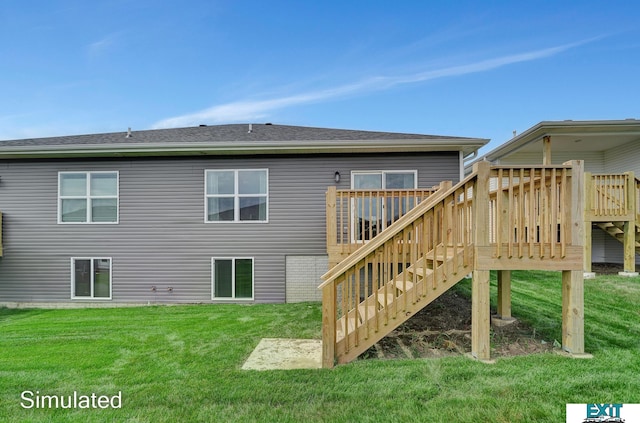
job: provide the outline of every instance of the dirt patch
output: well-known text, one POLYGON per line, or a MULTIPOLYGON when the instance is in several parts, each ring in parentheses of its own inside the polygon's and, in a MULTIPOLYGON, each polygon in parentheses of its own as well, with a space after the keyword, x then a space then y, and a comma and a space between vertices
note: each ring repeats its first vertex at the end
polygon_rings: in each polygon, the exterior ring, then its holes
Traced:
MULTIPOLYGON (((453 291, 448 291, 361 355, 361 359, 380 358, 433 358, 465 354, 471 352, 471 300, 453 291)), ((554 350, 554 341, 543 340, 535 336, 535 330, 522 322, 515 320, 507 325, 491 324, 491 354, 492 358, 539 353, 554 350)))
POLYGON ((612 274, 616 275, 620 272, 624 272, 624 267, 622 264, 612 263, 592 263, 592 272, 599 274, 612 274))

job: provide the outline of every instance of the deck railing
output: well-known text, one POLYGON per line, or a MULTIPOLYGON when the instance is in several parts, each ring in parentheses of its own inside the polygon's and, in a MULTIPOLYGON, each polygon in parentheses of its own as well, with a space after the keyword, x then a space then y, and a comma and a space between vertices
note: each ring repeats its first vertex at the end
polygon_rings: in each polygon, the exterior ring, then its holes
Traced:
POLYGON ((495 248, 495 258, 530 257, 565 257, 569 237, 570 207, 568 207, 570 191, 568 181, 571 171, 571 166, 548 166, 528 168, 502 167, 493 167, 491 171, 491 186, 495 188, 490 194, 490 217, 491 225, 490 242, 495 248))
POLYGON ((588 221, 610 221, 635 219, 635 214, 638 209, 638 183, 632 172, 628 172, 623 174, 597 174, 585 173, 585 183, 586 217, 588 221))
POLYGON ((348 256, 377 235, 431 195, 441 187, 437 186, 429 189, 379 190, 338 190, 334 187, 329 187, 326 200, 327 214, 327 250, 331 260, 334 264, 348 256))

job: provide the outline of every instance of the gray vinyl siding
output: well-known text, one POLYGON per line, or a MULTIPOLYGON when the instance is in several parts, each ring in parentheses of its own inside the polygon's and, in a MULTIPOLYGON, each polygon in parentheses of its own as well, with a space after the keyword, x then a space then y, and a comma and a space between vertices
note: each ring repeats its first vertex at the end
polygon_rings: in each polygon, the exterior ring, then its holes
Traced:
POLYGON ((0 162, 0 209, 3 213, 4 256, 0 261, 0 302, 80 302, 71 298, 70 258, 75 257, 112 257, 112 303, 183 302, 211 302, 211 257, 254 257, 254 302, 285 302, 285 256, 290 255, 326 255, 325 226, 325 190, 332 184, 336 170, 341 174, 340 188, 350 188, 350 172, 354 170, 418 170, 418 187, 430 187, 446 179, 457 181, 459 177, 459 157, 457 152, 396 155, 324 156, 280 156, 134 159, 9 161, 0 162), (269 169, 269 223, 204 223, 204 169, 255 169, 269 169), (119 171, 119 224, 97 225, 66 225, 57 223, 58 171, 119 171))
MULTIPOLYGON (((559 152, 553 151, 553 144, 552 147, 552 164, 561 164, 573 160, 583 160, 585 165, 585 171, 595 173, 601 173, 605 172, 605 156, 603 152, 599 151, 578 151, 571 152, 561 151, 559 152)), ((529 165, 542 163, 542 150, 538 153, 526 152, 517 152, 512 154, 507 157, 501 159, 499 164, 506 165, 529 165)))
POLYGON ((610 173, 622 173, 630 171, 634 172, 636 177, 640 177, 640 140, 636 140, 625 144, 619 147, 608 150, 606 150, 604 155, 605 161, 605 172, 610 173))

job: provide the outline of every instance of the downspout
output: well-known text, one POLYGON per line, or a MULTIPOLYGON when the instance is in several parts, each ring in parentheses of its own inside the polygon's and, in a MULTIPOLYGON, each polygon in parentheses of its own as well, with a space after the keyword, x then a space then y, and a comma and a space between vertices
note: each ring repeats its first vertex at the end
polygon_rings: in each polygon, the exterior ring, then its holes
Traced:
POLYGON ((478 155, 478 150, 476 150, 466 156, 463 155, 463 151, 459 151, 460 159, 460 180, 463 180, 465 176, 465 172, 464 170, 465 166, 464 163, 475 159, 478 155))

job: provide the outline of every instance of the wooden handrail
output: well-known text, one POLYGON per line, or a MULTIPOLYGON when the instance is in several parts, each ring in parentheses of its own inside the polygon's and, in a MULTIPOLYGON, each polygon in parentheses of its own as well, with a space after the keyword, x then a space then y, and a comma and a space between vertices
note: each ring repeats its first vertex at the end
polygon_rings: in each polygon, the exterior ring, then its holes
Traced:
POLYGON ((373 239, 323 275, 322 278, 324 281, 317 289, 321 289, 328 285, 334 278, 356 264, 364 257, 374 251, 394 236, 401 229, 421 215, 435 204, 441 201, 453 192, 463 186, 476 177, 477 173, 474 172, 450 189, 439 189, 432 195, 411 210, 385 229, 373 239))

